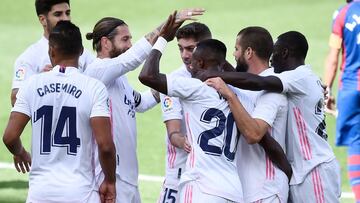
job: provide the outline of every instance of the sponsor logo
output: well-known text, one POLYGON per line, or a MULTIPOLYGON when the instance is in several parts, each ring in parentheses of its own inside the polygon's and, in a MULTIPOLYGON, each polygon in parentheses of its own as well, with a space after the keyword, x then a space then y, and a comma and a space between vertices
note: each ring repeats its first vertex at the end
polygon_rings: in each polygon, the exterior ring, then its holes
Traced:
POLYGON ((19 68, 15 73, 15 78, 18 80, 24 80, 25 76, 25 69, 21 68, 19 68))
POLYGON ((172 107, 173 102, 172 101, 170 97, 165 97, 163 102, 163 106, 167 111, 167 109, 171 109, 172 107))

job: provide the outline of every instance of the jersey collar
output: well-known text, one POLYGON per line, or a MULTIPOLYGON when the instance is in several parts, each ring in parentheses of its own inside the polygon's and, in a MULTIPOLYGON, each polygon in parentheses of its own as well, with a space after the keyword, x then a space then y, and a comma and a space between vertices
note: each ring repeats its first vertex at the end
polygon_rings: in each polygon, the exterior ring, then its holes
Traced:
POLYGON ((60 65, 56 65, 53 69, 52 71, 56 72, 54 73, 59 73, 70 74, 74 72, 79 72, 79 69, 75 67, 65 67, 60 65))

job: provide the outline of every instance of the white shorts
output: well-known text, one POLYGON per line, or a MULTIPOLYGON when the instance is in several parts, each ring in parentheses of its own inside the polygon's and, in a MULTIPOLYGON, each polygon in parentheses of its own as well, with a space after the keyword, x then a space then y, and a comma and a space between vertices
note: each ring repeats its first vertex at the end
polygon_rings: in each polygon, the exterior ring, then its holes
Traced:
POLYGON ((329 162, 320 164, 316 167, 308 174, 303 182, 299 184, 290 186, 289 202, 296 203, 310 202, 319 203, 339 203, 339 199, 341 194, 340 173, 340 169, 338 163, 336 159, 329 162))
POLYGON ((190 181, 183 184, 181 184, 179 189, 180 195, 179 194, 180 199, 179 203, 235 203, 232 201, 228 200, 221 197, 208 194, 202 192, 199 188, 195 181, 190 181))
POLYGON ((287 203, 287 201, 283 202, 285 201, 281 201, 280 197, 278 195, 274 195, 257 201, 251 203, 287 203))
MULTIPOLYGON (((138 187, 130 184, 121 180, 119 175, 117 173, 116 175, 116 202, 119 203, 124 203, 122 202, 131 203, 141 203, 140 193, 139 192, 138 187)), ((104 174, 101 172, 96 178, 98 186, 99 187, 104 179, 104 174)))
POLYGON ((100 197, 98 191, 92 191, 89 195, 89 196, 86 201, 82 201, 76 202, 78 201, 72 201, 70 200, 65 202, 63 201, 48 201, 50 200, 42 201, 32 199, 30 193, 27 198, 26 203, 84 203, 82 202, 91 203, 100 203, 100 197))
POLYGON ((121 180, 117 177, 116 182, 116 203, 141 203, 140 193, 139 192, 138 187, 127 183, 121 180))
POLYGON ((173 189, 168 187, 163 186, 161 191, 160 193, 160 197, 159 197, 157 202, 160 203, 178 203, 179 201, 179 194, 178 190, 173 189))

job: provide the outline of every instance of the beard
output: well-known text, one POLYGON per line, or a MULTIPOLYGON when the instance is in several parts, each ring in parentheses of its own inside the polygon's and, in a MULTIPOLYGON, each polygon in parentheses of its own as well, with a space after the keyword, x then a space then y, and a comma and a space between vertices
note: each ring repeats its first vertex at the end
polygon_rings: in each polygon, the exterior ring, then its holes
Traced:
POLYGON ((128 50, 126 49, 124 49, 116 48, 114 44, 113 45, 113 49, 109 52, 110 58, 114 58, 120 55, 126 51, 128 50))
POLYGON ((238 72, 247 72, 249 67, 248 66, 246 63, 237 63, 236 70, 238 72))

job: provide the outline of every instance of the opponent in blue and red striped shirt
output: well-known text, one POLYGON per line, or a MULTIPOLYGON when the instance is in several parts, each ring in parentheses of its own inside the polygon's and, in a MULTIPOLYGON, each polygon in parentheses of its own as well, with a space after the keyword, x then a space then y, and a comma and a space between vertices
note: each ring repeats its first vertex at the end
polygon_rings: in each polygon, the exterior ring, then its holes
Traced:
MULTIPOLYGON (((342 60, 340 69, 338 97, 337 107, 339 111, 336 126, 336 144, 339 146, 349 146, 348 161, 349 178, 358 203, 360 202, 360 116, 360 1, 356 0, 352 1, 348 0, 348 4, 342 7, 335 13, 333 23, 331 36, 329 41, 330 49, 326 64, 325 83, 331 89, 336 75, 338 63, 338 57, 341 51, 342 60)), ((334 108, 335 101, 331 94, 326 106, 330 109, 334 108)))

